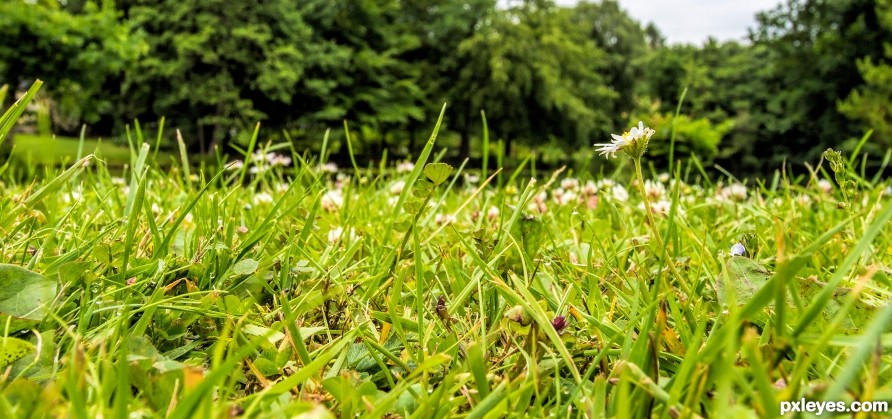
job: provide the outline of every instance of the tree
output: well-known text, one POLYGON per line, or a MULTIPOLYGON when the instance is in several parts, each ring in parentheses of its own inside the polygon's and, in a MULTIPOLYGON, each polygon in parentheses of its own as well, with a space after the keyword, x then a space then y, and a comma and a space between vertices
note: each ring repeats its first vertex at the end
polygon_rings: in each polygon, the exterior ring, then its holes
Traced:
POLYGON ((505 139, 509 151, 513 140, 517 139, 528 142, 542 142, 552 138, 560 138, 567 147, 589 144, 596 132, 611 126, 612 117, 604 108, 610 108, 619 95, 608 87, 598 71, 605 63, 605 53, 573 25, 565 13, 560 13, 550 1, 525 1, 520 4, 495 14, 471 37, 460 44, 458 53, 467 64, 456 81, 453 100, 460 109, 478 111, 485 108, 494 135, 505 139))
MULTIPOLYGON (((864 85, 852 91, 849 95, 838 107, 843 114, 852 119, 862 122, 868 127, 874 130, 872 139, 887 148, 892 146, 892 64, 892 43, 884 42, 884 56, 876 59, 869 56, 858 60, 857 65, 859 72, 865 81, 864 85)), ((892 31, 892 1, 886 0, 877 0, 876 10, 880 23, 885 31, 892 31)))
MULTIPOLYGON (((590 71, 602 74, 606 86, 616 94, 616 99, 605 103, 600 103, 598 107, 611 118, 611 127, 614 131, 626 126, 628 119, 628 114, 634 109, 635 99, 641 88, 646 54, 648 50, 645 33, 638 22, 621 9, 618 2, 613 0, 605 0, 597 3, 580 2, 576 7, 562 10, 565 19, 604 52, 603 59, 599 62, 589 62, 590 71)), ((659 38, 658 33, 654 28, 651 37, 659 38)))
POLYGON ((0 37, 4 42, 4 47, 0 49, 0 85, 9 84, 12 89, 29 85, 36 77, 45 81, 44 93, 55 100, 54 112, 57 121, 74 121, 56 128, 72 130, 78 127, 82 121, 89 123, 97 122, 101 116, 114 111, 117 97, 107 93, 119 89, 117 75, 129 70, 146 51, 146 45, 140 36, 134 36, 127 25, 119 21, 117 11, 104 2, 102 8, 91 2, 85 2, 77 13, 66 12, 54 1, 29 2, 22 0, 13 0, 0 3, 0 37))
POLYGON ((297 7, 313 30, 309 42, 321 51, 319 55, 320 61, 309 66, 305 75, 314 82, 302 82, 299 90, 302 101, 295 109, 299 116, 298 121, 305 126, 339 124, 345 119, 371 132, 385 134, 390 131, 404 128, 408 125, 423 118, 422 91, 418 85, 420 69, 402 58, 407 52, 417 49, 420 45, 419 38, 402 19, 401 2, 394 0, 352 0, 336 2, 325 0, 307 0, 297 7))
POLYGON ((214 0, 177 1, 119 0, 118 7, 123 11, 127 23, 143 34, 149 43, 149 51, 136 70, 125 75, 121 112, 115 116, 126 120, 137 118, 151 121, 165 115, 194 144, 196 139, 202 151, 261 120, 271 120, 275 123, 288 118, 288 110, 294 98, 293 94, 299 82, 304 81, 308 58, 314 52, 307 42, 313 32, 289 0, 254 2, 214 0))
POLYGON ((755 43, 769 49, 772 75, 776 84, 772 87, 781 111, 774 113, 775 119, 766 124, 763 138, 774 144, 782 144, 784 154, 790 156, 793 162, 816 161, 823 150, 848 138, 860 137, 861 128, 838 111, 836 104, 865 82, 858 71, 857 60, 869 58, 875 60, 880 58, 883 41, 889 39, 890 33, 879 25, 874 0, 789 0, 777 8, 757 15, 759 26, 750 34, 755 43))

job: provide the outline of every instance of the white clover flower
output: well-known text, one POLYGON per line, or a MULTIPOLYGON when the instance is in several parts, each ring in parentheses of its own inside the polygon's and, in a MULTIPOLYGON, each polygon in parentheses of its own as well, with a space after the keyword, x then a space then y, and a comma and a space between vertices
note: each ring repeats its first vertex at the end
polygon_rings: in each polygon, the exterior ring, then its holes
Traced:
POLYGON ((596 195, 599 189, 597 185, 592 180, 588 180, 584 185, 581 190, 583 194, 590 195, 596 195))
POLYGON ((546 191, 542 191, 533 197, 533 202, 540 203, 544 203, 547 199, 548 195, 546 191))
POLYGON ((393 195, 400 195, 402 192, 405 186, 405 181, 401 180, 399 180, 391 185, 389 189, 389 192, 393 195))
POLYGON ((598 189, 606 190, 616 185, 615 181, 611 179, 600 179, 596 185, 600 188, 598 189))
POLYGON ((663 183, 665 183, 669 182, 670 178, 670 174, 664 172, 658 175, 658 180, 663 183))
POLYGON ((74 190, 69 193, 67 193, 62 196, 63 200, 65 203, 69 203, 73 201, 78 201, 82 198, 82 194, 78 191, 74 190))
POLYGON ((801 194, 803 195, 799 195, 797 199, 800 205, 804 206, 808 206, 812 204, 812 199, 809 195, 805 194, 801 194))
POLYGON ((657 200, 662 198, 666 191, 664 186, 662 183, 656 182, 650 180, 646 180, 644 186, 645 195, 650 199, 657 200))
POLYGON ((328 240, 330 243, 334 243, 338 241, 340 238, 343 232, 343 228, 341 227, 337 227, 333 229, 331 229, 328 233, 328 240))
POLYGON ((575 178, 564 178, 561 182, 561 188, 568 190, 575 190, 579 188, 579 180, 575 178))
POLYGON ((287 191, 288 190, 290 186, 286 183, 276 183, 275 187, 275 191, 279 193, 283 193, 287 191))
POLYGON ((261 192, 254 195, 253 200, 254 205, 267 204, 271 203, 273 202, 273 198, 269 193, 263 192, 261 192))
POLYGON ((267 171, 270 168, 267 166, 252 166, 249 170, 250 175, 251 174, 259 174, 267 171))
POLYGON ((626 202, 629 198, 629 194, 625 187, 619 184, 612 186, 611 190, 611 194, 614 199, 620 202, 626 202))
POLYGON ((643 121, 639 121, 638 127, 633 127, 627 132, 621 135, 611 134, 612 139, 611 143, 601 144, 595 144, 596 150, 603 156, 609 159, 609 157, 616 157, 616 151, 626 150, 632 156, 637 158, 642 155, 649 139, 656 132, 652 129, 644 126, 643 121), (629 150, 629 146, 634 146, 635 150, 629 150), (643 140, 642 144, 639 140, 643 140))
POLYGON ((450 214, 437 214, 434 220, 436 223, 441 225, 454 223, 456 221, 456 217, 454 215, 450 214))
POLYGON ((735 243, 731 248, 730 252, 732 256, 743 256, 746 254, 746 250, 743 244, 739 243, 735 243))
POLYGON ((720 201, 731 201, 740 202, 746 200, 747 194, 747 187, 737 182, 726 187, 719 186, 716 192, 716 199, 720 201))
POLYGON ((189 229, 194 225, 192 212, 186 214, 183 220, 182 224, 185 229, 189 229))
POLYGON ((324 210, 328 212, 333 212, 339 210, 343 205, 343 196, 340 190, 329 190, 322 196, 321 201, 321 205, 324 210))
POLYGON ((348 175, 342 173, 338 173, 336 176, 335 183, 335 188, 338 189, 343 189, 343 187, 350 183, 351 179, 352 178, 348 175))
POLYGON ((832 183, 825 179, 821 179, 817 182, 817 186, 819 190, 826 194, 830 194, 832 192, 833 188, 832 183))
POLYGON ((576 203, 578 196, 574 191, 564 191, 563 193, 554 197, 557 204, 563 206, 576 203))
POLYGON ((229 163, 224 168, 228 171, 234 171, 243 169, 245 163, 241 160, 236 160, 229 163))
POLYGON ((728 189, 730 198, 737 202, 744 201, 747 197, 747 189, 745 185, 738 183, 730 185, 728 189))
POLYGON ((292 162, 292 158, 281 154, 271 152, 266 154, 265 157, 268 164, 272 166, 283 166, 281 167, 289 166, 292 162))
POLYGON ((329 163, 322 164, 317 167, 318 171, 325 172, 333 174, 338 172, 338 167, 335 163, 327 162, 329 163))
POLYGON ((399 173, 406 173, 411 172, 414 168, 415 166, 413 162, 409 161, 402 161, 397 164, 396 168, 396 172, 399 173))
POLYGON ((124 185, 126 184, 126 180, 124 178, 120 177, 111 177, 111 183, 114 185, 124 185))
POLYGON ((498 218, 500 213, 499 208, 495 206, 491 206, 487 212, 487 217, 489 221, 493 221, 498 218))
MULTIPOLYGON (((664 216, 668 216, 672 205, 671 201, 665 200, 660 200, 655 202, 650 205, 652 213, 658 215, 664 216)), ((685 212, 681 206, 676 206, 676 214, 679 216, 684 216, 685 212)), ((645 206, 643 202, 638 205, 638 209, 644 210, 645 206)))
POLYGON ((251 157, 251 161, 258 162, 264 162, 267 158, 267 154, 260 150, 258 150, 253 153, 251 157))

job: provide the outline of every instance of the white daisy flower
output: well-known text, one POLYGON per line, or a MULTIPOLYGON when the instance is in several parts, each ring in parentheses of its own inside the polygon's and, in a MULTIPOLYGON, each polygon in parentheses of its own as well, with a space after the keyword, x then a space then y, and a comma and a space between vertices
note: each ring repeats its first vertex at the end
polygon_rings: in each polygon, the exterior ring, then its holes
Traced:
MULTIPOLYGON (((609 157, 616 157, 616 152, 620 151, 632 145, 637 145, 639 140, 644 140, 645 144, 655 132, 653 129, 644 126, 643 121, 639 121, 638 127, 633 126, 629 131, 621 135, 611 134, 612 139, 611 143, 599 144, 595 144, 596 150, 603 156, 609 159, 609 157)), ((643 154, 643 147, 638 150, 638 153, 643 154)))

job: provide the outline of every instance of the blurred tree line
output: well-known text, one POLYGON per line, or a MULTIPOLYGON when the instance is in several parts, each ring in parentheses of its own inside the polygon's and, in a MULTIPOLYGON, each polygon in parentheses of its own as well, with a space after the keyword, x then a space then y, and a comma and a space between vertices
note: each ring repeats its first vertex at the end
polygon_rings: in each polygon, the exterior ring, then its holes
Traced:
MULTIPOLYGON (((865 150, 879 156, 892 144, 892 45, 892 0, 789 0, 759 15, 746 43, 708 41, 702 46, 668 45, 656 26, 636 22, 614 1, 582 2, 573 8, 557 7, 551 0, 339 0, 190 0, 8 0, 0 4, 0 83, 20 89, 40 77, 53 104, 54 131, 71 134, 87 123, 91 136, 119 136, 134 119, 149 127, 165 115, 168 128, 179 128, 193 151, 209 151, 215 146, 244 141, 259 120, 265 137, 290 138, 300 147, 316 147, 325 129, 332 128, 335 139, 346 120, 358 139, 360 151, 376 158, 385 149, 408 155, 423 144, 443 103, 447 103, 446 141, 460 157, 478 153, 484 109, 492 138, 502 140, 507 151, 520 147, 544 147, 542 155, 590 155, 591 143, 603 141, 641 119, 657 129, 657 138, 668 140, 674 123, 677 158, 694 153, 705 164, 715 162, 739 174, 755 174, 787 163, 815 162, 826 147, 851 148, 869 127, 875 131, 865 150), (680 118, 674 118, 678 100, 687 87, 680 118)), ((669 155, 669 141, 654 141, 651 153, 664 165, 669 155)))

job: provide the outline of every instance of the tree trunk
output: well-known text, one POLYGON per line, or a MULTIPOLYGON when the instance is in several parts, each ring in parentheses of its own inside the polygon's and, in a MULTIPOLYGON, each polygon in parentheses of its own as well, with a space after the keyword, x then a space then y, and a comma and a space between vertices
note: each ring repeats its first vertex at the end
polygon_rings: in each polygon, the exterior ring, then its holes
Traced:
POLYGON ((463 126, 459 131, 460 138, 458 154, 459 158, 462 159, 470 156, 470 137, 469 130, 467 126, 463 126))

